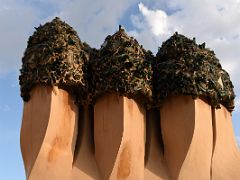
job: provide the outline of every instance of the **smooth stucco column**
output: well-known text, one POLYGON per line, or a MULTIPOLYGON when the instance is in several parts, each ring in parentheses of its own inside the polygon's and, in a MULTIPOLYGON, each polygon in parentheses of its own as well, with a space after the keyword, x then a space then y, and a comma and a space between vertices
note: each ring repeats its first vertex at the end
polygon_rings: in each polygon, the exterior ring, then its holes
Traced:
POLYGON ((27 180, 69 180, 71 173, 76 137, 76 124, 78 116, 78 109, 69 93, 57 87, 36 86, 31 92, 31 97, 30 101, 24 103, 21 133, 21 148, 26 172, 27 180))
POLYGON ((94 107, 94 127, 95 149, 95 155, 98 167, 100 171, 103 180, 117 180, 142 180, 144 177, 144 132, 145 110, 142 106, 138 104, 133 100, 126 97, 120 96, 115 93, 111 93, 113 94, 108 94, 98 99, 94 107))
POLYGON ((232 125, 232 121, 231 114, 225 107, 221 106, 221 108, 219 109, 214 110, 214 119, 213 117, 214 124, 215 138, 213 155, 212 162, 212 179, 215 180, 236 180, 240 179, 240 152, 238 147, 237 146, 236 142, 232 125))
POLYGON ((197 99, 193 100, 191 96, 175 96, 167 99, 160 110, 161 116, 161 125, 163 137, 164 149, 164 156, 171 175, 171 179, 176 180, 210 180, 210 172, 213 142, 212 121, 211 106, 206 103, 201 99, 197 99))

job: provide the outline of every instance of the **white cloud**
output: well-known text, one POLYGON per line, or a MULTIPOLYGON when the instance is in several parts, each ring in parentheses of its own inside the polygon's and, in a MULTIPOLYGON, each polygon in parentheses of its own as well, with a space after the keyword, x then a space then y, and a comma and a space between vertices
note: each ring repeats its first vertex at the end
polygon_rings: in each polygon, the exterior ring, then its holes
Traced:
POLYGON ((1 21, 0 35, 1 39, 0 44, 0 74, 13 71, 18 72, 21 63, 21 59, 27 44, 27 40, 34 30, 34 26, 37 26, 51 20, 56 16, 60 16, 64 20, 76 29, 81 39, 88 42, 92 47, 99 47, 102 42, 103 42, 106 35, 114 33, 117 30, 119 22, 128 8, 132 6, 138 0, 123 0, 119 1, 105 0, 73 0, 69 1, 59 0, 51 0, 47 1, 41 0, 34 0, 30 1, 20 0, 12 0, 6 1, 0 0, 1 7, 0 8, 0 23, 1 21))
POLYGON ((143 3, 139 3, 139 9, 140 11, 146 19, 146 20, 148 24, 151 29, 152 33, 156 36, 165 35, 163 34, 168 34, 167 23, 168 19, 167 15, 164 11, 160 10, 154 10, 156 11, 151 10, 146 7, 145 7, 143 3))
POLYGON ((0 15, 0 20, 1 24, 0 33, 0 74, 7 72, 16 71, 18 70, 21 63, 21 58, 25 49, 28 37, 32 32, 35 23, 37 19, 37 15, 38 11, 30 6, 27 5, 23 6, 20 1, 12 0, 13 1, 1 2, 0 15))
MULTIPOLYGON (((59 16, 65 20, 77 30, 81 39, 81 40, 85 41, 94 47, 99 47, 104 42, 104 38, 109 34, 114 33, 118 28, 118 24, 120 19, 121 19, 128 8, 129 8, 138 0, 123 0, 119 1, 105 0, 97 0, 99 1, 91 0, 86 1, 80 0, 73 0, 69 2, 61 3, 58 7, 58 12, 52 16, 59 16)), ((51 0, 57 2, 57 0, 51 0)))
POLYGON ((193 0, 183 0, 179 1, 175 0, 169 0, 166 5, 168 9, 164 11, 160 9, 150 9, 142 3, 139 3, 139 14, 134 14, 131 19, 134 26, 135 26, 136 30, 132 31, 136 38, 138 38, 139 42, 149 49, 155 52, 157 51, 157 47, 171 35, 176 31, 185 35, 191 38, 196 37, 198 43, 206 42, 207 47, 215 51, 216 55, 220 60, 223 67, 225 69, 229 72, 235 86, 235 91, 240 91, 240 83, 239 79, 240 73, 238 69, 240 66, 239 56, 240 56, 239 50, 240 44, 240 25, 239 21, 240 17, 240 0, 231 0, 227 2, 223 0, 215 0, 209 1, 205 0, 201 1, 193 0))
MULTIPOLYGON (((139 3, 139 14, 132 14, 126 21, 131 21, 135 29, 131 28, 130 34, 135 36, 142 45, 146 48, 156 52, 161 43, 177 30, 189 37, 196 37, 199 43, 206 41, 208 47, 214 50, 221 61, 224 68, 229 71, 236 87, 240 87, 240 81, 238 81, 240 63, 238 60, 239 55, 238 48, 240 45, 240 13, 239 9, 240 5, 240 0, 230 0, 227 2, 223 0, 202 1, 192 0, 191 1, 183 0, 179 1, 175 0, 163 1, 143 0, 143 3, 139 3), (152 9, 146 6, 144 2, 148 3, 161 8, 157 9, 152 9)), ((0 11, 0 20, 1 24, 0 33, 1 38, 0 45, 0 73, 12 71, 18 71, 21 62, 21 58, 26 47, 28 36, 31 35, 34 29, 33 27, 50 20, 55 16, 59 16, 75 28, 79 34, 80 38, 94 47, 99 47, 106 35, 114 33, 118 26, 120 19, 124 16, 126 11, 138 2, 138 0, 123 0, 119 1, 105 0, 73 0, 69 1, 59 0, 49 0, 47 3, 43 0, 34 0, 28 3, 24 0, 14 0, 4 1, 0 0, 1 4, 0 11)))

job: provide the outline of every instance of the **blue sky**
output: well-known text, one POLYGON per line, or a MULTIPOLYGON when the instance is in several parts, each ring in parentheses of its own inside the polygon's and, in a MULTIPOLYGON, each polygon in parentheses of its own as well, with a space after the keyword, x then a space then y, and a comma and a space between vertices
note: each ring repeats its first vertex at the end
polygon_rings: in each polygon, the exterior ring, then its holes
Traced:
POLYGON ((236 137, 240 142, 240 124, 238 119, 240 119, 240 70, 239 72, 240 62, 238 59, 240 55, 239 49, 240 45, 240 2, 237 0, 204 0, 200 1, 196 0, 144 0, 140 1, 136 0, 123 0, 119 1, 107 0, 50 0, 46 1, 42 0, 0 0, 0 97, 0 180, 25 180, 24 170, 20 152, 19 139, 23 103, 20 97, 18 81, 19 70, 23 53, 26 47, 27 39, 33 32, 35 27, 48 21, 56 16, 60 17, 76 29, 82 41, 86 41, 92 46, 98 48, 106 36, 115 32, 120 24, 124 26, 129 34, 135 37, 145 48, 156 52, 161 43, 168 38, 176 31, 185 35, 191 38, 196 37, 198 43, 206 42, 206 46, 214 50, 224 69, 228 71, 235 86, 236 98, 236 108, 233 114, 233 121, 236 137))

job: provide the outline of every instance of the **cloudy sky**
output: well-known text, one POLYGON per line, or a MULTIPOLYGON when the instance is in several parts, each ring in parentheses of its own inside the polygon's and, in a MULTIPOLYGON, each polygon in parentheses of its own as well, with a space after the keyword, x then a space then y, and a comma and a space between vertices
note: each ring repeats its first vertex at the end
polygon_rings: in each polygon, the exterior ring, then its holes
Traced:
POLYGON ((206 42, 206 46, 214 50, 222 65, 230 74, 232 80, 235 86, 235 91, 237 95, 236 102, 237 106, 233 114, 233 121, 235 133, 240 142, 240 124, 238 120, 240 117, 240 82, 238 78, 240 75, 240 62, 238 59, 240 56, 239 46, 240 48, 240 0, 201 0, 144 0, 140 1, 136 0, 67 0, 0 0, 0 148, 0 179, 13 180, 17 179, 21 180, 25 179, 24 172, 19 145, 19 134, 21 122, 22 105, 22 101, 19 96, 18 76, 21 63, 21 58, 26 47, 27 39, 33 33, 34 28, 58 16, 76 29, 82 41, 86 41, 93 47, 99 47, 103 42, 106 35, 114 33, 118 28, 119 23, 125 27, 126 31, 133 36, 146 48, 156 52, 161 43, 168 38, 176 31, 185 35, 191 38, 196 37, 197 43, 206 42))

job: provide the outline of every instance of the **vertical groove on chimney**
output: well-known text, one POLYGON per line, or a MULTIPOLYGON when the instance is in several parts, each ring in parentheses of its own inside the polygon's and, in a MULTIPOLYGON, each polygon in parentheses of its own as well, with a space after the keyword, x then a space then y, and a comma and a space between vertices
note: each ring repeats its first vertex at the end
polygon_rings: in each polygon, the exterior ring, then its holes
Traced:
POLYGON ((84 115, 85 117, 84 111, 82 106, 81 105, 78 109, 78 117, 77 122, 78 120, 77 125, 78 126, 77 129, 76 142, 74 151, 73 164, 75 163, 77 156, 78 152, 79 154, 81 144, 82 142, 83 133, 84 123, 84 115))
POLYGON ((151 116, 152 110, 146 110, 146 116, 145 131, 145 149, 144 164, 146 165, 149 158, 150 150, 149 145, 150 147, 150 138, 151 134, 150 133, 151 128, 150 126, 151 116))
POLYGON ((155 137, 157 141, 156 141, 158 145, 158 148, 160 148, 164 155, 164 148, 162 136, 161 125, 160 112, 159 108, 153 108, 149 110, 147 110, 146 115, 146 134, 145 151, 145 166, 147 162, 150 155, 151 138, 153 138, 150 136, 154 136, 155 137))
POLYGON ((213 140, 212 153, 211 162, 210 177, 212 180, 212 172, 213 174, 212 170, 212 166, 213 156, 215 148, 216 142, 216 123, 215 108, 213 107, 211 107, 212 117, 212 124, 213 136, 213 140))
POLYGON ((95 149, 94 136, 94 110, 93 105, 89 105, 88 107, 89 119, 90 123, 91 137, 91 142, 94 142, 92 143, 91 144, 91 150, 93 150, 93 155, 95 153, 95 149))

